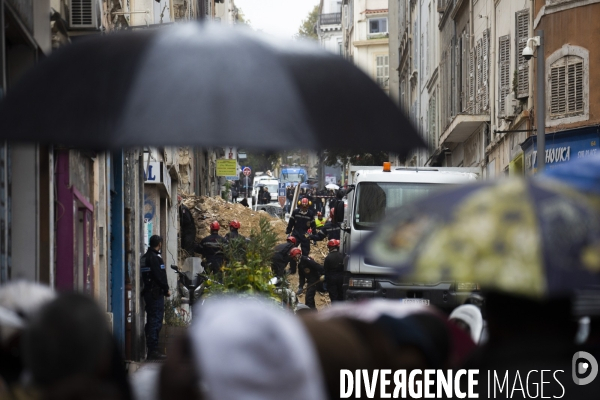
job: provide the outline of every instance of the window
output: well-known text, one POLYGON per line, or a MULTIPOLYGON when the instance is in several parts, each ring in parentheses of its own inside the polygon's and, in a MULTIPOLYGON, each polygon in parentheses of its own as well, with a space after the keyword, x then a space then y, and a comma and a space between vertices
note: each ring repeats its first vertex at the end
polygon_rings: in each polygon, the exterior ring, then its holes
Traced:
POLYGON ((387 18, 372 18, 374 19, 369 19, 369 34, 381 34, 386 33, 388 32, 387 27, 387 18))
POLYGON ((575 114, 576 115, 584 112, 583 79, 583 59, 576 56, 568 56, 560 59, 552 64, 550 74, 551 96, 550 112, 552 117, 556 117, 560 118, 575 114))
POLYGON ((507 116, 505 103, 506 97, 511 91, 510 76, 510 35, 506 35, 499 38, 499 109, 498 116, 507 116))
POLYGON ((529 10, 524 10, 516 13, 516 48, 517 54, 516 54, 518 77, 516 98, 524 98, 529 96, 529 63, 522 55, 523 50, 526 46, 529 35, 529 10))
POLYGON ((389 56, 385 55, 385 56, 376 56, 376 80, 378 85, 383 88, 387 88, 389 85, 389 56))

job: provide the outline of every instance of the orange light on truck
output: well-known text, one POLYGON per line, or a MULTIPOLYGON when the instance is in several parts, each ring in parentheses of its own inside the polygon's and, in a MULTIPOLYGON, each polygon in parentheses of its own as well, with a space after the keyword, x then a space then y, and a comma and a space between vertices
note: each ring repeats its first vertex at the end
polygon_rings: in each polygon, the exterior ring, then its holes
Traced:
POLYGON ((391 162, 384 162, 383 165, 383 172, 391 172, 391 162))

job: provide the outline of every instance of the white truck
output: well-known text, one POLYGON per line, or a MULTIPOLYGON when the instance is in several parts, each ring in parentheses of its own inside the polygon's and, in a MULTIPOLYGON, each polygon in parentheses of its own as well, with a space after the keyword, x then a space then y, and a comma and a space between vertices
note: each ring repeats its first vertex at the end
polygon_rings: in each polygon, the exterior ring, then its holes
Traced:
MULTIPOLYGON (((463 184, 476 181, 482 173, 480 168, 418 168, 392 167, 388 165, 383 167, 351 168, 356 172, 349 177, 350 185, 347 196, 342 224, 341 249, 347 256, 345 263, 344 296, 345 300, 357 300, 365 298, 388 298, 410 303, 431 304, 447 310, 451 309, 463 303, 470 294, 473 288, 451 282, 416 282, 410 283, 400 282, 397 276, 392 269, 376 265, 371 261, 362 257, 350 255, 352 249, 374 229, 393 208, 401 206, 449 185, 463 184)), ((337 212, 336 219, 341 220, 341 212, 337 212)))

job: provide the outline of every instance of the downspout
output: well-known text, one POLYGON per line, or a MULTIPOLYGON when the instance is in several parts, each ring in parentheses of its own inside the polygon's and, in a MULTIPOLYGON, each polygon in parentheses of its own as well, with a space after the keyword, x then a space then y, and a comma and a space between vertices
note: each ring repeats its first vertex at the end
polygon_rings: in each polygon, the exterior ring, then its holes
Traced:
MULTIPOLYGON (((422 26, 422 12, 421 5, 419 2, 417 5, 418 9, 417 24, 418 27, 416 35, 419 42, 419 45, 417 49, 418 57, 417 62, 419 63, 420 69, 418 72, 418 78, 417 82, 418 88, 417 107, 418 111, 417 116, 417 123, 420 129, 422 138, 424 129, 421 123, 421 99, 422 93, 423 65, 420 64, 420 62, 423 58, 423 54, 421 52, 424 46, 423 46, 421 34, 422 26)), ((422 153, 422 149, 420 147, 418 150, 417 162, 417 166, 420 166, 422 153)))

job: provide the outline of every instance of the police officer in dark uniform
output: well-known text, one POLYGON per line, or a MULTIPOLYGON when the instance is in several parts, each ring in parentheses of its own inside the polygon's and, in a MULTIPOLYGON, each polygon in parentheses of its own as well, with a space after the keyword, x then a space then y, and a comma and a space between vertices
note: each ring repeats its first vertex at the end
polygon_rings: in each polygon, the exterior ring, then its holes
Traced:
POLYGON ((165 266, 160 254, 162 247, 163 238, 157 235, 153 235, 150 239, 148 251, 141 258, 141 270, 144 287, 141 293, 145 301, 146 320, 145 331, 148 354, 147 358, 150 360, 159 360, 167 358, 158 351, 158 343, 159 333, 161 329, 164 315, 164 296, 168 297, 171 295, 168 284, 165 266))
POLYGON ((295 261, 289 254, 291 250, 297 246, 297 242, 295 237, 289 236, 286 242, 278 245, 274 248, 274 253, 271 262, 272 270, 275 275, 279 277, 283 277, 286 267, 290 262, 294 261, 294 269, 293 273, 295 273, 295 268, 296 266, 295 261))
POLYGON ((196 252, 201 254, 206 260, 206 269, 214 274, 220 274, 220 270, 224 260, 223 245, 226 243, 224 238, 219 235, 220 225, 218 221, 213 221, 210 225, 211 234, 201 240, 201 241, 196 247, 196 252))
MULTIPOLYGON (((303 198, 298 202, 299 207, 294 210, 291 216, 286 230, 286 234, 294 236, 301 247, 303 256, 308 256, 310 252, 310 242, 308 230, 312 229, 313 233, 317 231, 315 221, 315 215, 313 210, 309 209, 310 202, 307 198, 303 198)), ((297 293, 298 295, 302 293, 305 280, 304 274, 302 269, 298 269, 299 277, 299 289, 297 293)))
POLYGON ((310 240, 319 241, 323 240, 326 238, 329 240, 335 239, 339 241, 341 236, 341 225, 335 221, 335 208, 330 211, 330 219, 317 233, 310 236, 310 240))
POLYGON ((301 250, 297 248, 293 248, 290 252, 290 257, 294 258, 298 264, 298 269, 303 270, 307 283, 307 287, 305 303, 309 308, 316 309, 315 301, 314 299, 317 289, 316 285, 325 278, 321 279, 324 272, 324 268, 314 260, 312 258, 303 255, 301 250))
POLYGON ((329 253, 324 261, 325 279, 326 284, 329 295, 332 302, 341 301, 343 300, 344 261, 344 255, 339 251, 340 241, 336 239, 330 239, 327 244, 329 251, 329 253))
POLYGON ((194 243, 196 235, 196 228, 194 220, 189 208, 182 203, 182 197, 178 195, 179 211, 180 222, 181 242, 181 248, 185 250, 190 256, 193 256, 194 247, 194 243))

